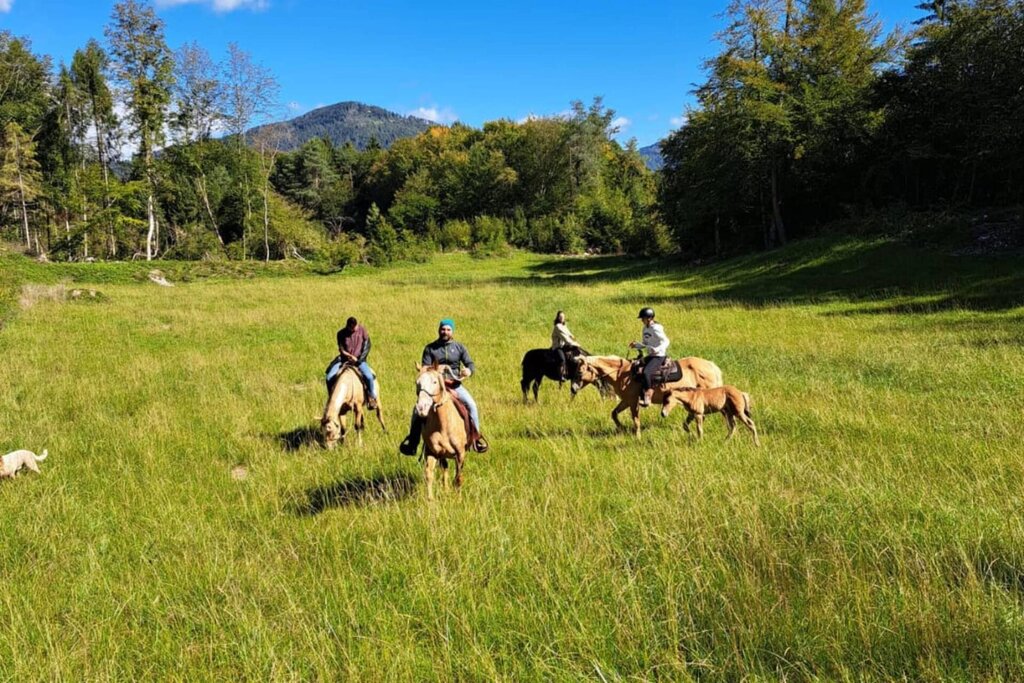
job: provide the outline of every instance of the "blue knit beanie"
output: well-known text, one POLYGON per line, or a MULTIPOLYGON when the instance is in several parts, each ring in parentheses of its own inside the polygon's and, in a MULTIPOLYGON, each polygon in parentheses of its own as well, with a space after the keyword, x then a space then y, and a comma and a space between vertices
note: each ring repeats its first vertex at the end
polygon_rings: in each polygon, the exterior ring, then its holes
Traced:
POLYGON ((449 326, 454 333, 455 330, 455 323, 453 319, 449 318, 444 318, 439 323, 439 328, 445 326, 449 326))

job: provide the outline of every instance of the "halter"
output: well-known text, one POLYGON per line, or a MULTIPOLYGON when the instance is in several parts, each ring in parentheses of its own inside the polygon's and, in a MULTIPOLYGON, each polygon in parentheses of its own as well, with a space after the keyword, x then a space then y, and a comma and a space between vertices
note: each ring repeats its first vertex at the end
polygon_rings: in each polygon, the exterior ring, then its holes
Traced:
POLYGON ((439 401, 434 395, 419 387, 419 381, 417 384, 418 391, 417 396, 424 394, 430 398, 432 402, 431 408, 435 410, 440 406, 447 402, 448 398, 446 389, 443 378, 440 377, 440 372, 438 372, 440 388, 439 396, 443 397, 439 401))

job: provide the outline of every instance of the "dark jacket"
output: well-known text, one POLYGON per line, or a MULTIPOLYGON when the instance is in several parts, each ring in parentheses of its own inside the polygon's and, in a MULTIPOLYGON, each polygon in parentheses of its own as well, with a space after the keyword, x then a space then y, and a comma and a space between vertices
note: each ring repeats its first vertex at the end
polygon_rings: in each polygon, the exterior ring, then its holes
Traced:
POLYGON ((343 349, 357 357, 359 363, 365 362, 370 351, 371 345, 370 338, 365 328, 360 323, 351 333, 345 326, 337 332, 337 342, 339 349, 343 349))
POLYGON ((463 365, 468 368, 471 372, 475 372, 475 366, 466 347, 454 340, 446 342, 438 339, 425 346, 421 361, 421 365, 432 365, 435 360, 440 364, 445 364, 451 367, 453 373, 458 376, 463 365))

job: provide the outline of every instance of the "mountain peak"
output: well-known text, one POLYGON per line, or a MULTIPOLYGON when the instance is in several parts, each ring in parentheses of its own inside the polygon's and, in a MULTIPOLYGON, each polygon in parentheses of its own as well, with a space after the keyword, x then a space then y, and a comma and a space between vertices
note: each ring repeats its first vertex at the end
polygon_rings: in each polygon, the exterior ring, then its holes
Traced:
POLYGON ((286 141, 282 147, 286 150, 296 149, 309 140, 318 137, 328 138, 337 147, 351 142, 356 148, 365 149, 373 138, 383 147, 388 147, 397 139, 414 136, 436 124, 421 118, 401 115, 373 105, 352 101, 345 101, 317 108, 288 120, 256 127, 247 132, 247 136, 262 130, 275 129, 284 133, 281 138, 286 141))

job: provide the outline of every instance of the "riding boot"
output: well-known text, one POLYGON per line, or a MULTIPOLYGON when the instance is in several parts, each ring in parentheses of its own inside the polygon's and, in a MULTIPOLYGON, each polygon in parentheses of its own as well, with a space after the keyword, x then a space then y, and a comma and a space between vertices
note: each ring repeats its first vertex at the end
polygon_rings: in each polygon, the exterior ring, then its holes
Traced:
POLYGON ((408 435, 401 443, 399 449, 403 455, 414 456, 418 453, 423 423, 423 420, 414 416, 410 424, 410 431, 408 435))
POLYGON ((646 407, 650 406, 653 396, 654 392, 654 388, 649 388, 644 390, 641 396, 639 403, 640 407, 646 407))

